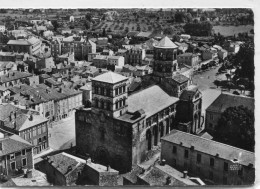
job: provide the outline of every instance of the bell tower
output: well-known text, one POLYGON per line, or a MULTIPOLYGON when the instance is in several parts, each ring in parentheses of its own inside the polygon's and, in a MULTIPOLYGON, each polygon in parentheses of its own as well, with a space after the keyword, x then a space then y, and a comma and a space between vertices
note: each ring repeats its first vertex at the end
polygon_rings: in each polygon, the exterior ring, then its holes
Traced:
POLYGON ((103 113, 107 116, 112 117, 118 117, 125 113, 127 110, 127 100, 128 96, 127 91, 127 82, 128 78, 110 71, 96 77, 92 79, 92 97, 93 101, 92 110, 95 113, 103 113))
POLYGON ((178 65, 177 62, 177 52, 178 46, 173 43, 166 35, 158 44, 154 46, 154 65, 153 69, 155 71, 153 72, 155 76, 162 77, 171 77, 177 70, 178 65))

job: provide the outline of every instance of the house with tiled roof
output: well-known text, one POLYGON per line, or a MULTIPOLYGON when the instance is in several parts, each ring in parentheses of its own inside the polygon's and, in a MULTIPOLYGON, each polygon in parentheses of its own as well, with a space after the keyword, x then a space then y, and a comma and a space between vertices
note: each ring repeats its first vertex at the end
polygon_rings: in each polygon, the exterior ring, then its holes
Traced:
POLYGON ((41 48, 41 43, 42 43, 40 39, 33 37, 32 37, 28 39, 10 40, 8 41, 7 46, 9 50, 10 51, 21 52, 28 53, 30 55, 35 55, 39 53, 41 48))
POLYGON ((20 137, 29 142, 29 143, 34 145, 33 152, 33 154, 37 154, 41 152, 43 150, 48 149, 49 145, 48 138, 48 119, 34 113, 28 112, 26 113, 11 105, 1 105, 0 108, 1 111, 5 111, 5 115, 1 116, 1 120, 0 121, 1 125, 1 129, 7 132, 19 135, 20 137))
POLYGON ((177 60, 178 64, 183 64, 187 65, 191 67, 193 67, 197 66, 199 62, 199 58, 198 54, 188 53, 183 53, 185 54, 181 54, 177 56, 177 60))
POLYGON ((33 157, 32 153, 33 145, 30 143, 21 138, 20 136, 16 135, 9 135, 1 133, 0 134, 0 151, 1 165, 0 174, 6 178, 16 177, 24 173, 24 170, 31 169, 33 168, 33 157))
POLYGON ((89 159, 90 160, 86 160, 63 152, 49 156, 48 156, 41 162, 37 165, 41 171, 48 175, 49 181, 55 186, 64 186, 87 185, 110 186, 116 186, 118 182, 117 179, 118 175, 118 171, 115 170, 109 167, 104 166, 93 162, 89 159))
POLYGON ((0 78, 0 85, 9 88, 7 87, 11 87, 17 85, 21 83, 27 78, 32 76, 32 74, 31 73, 16 71, 11 71, 5 74, 6 75, 1 75, 0 78))
POLYGON ((161 159, 164 159, 167 164, 180 171, 187 171, 188 174, 199 177, 207 184, 228 185, 250 185, 254 184, 255 178, 255 154, 251 152, 211 140, 198 136, 177 130, 173 130, 170 134, 167 135, 161 139, 161 159))

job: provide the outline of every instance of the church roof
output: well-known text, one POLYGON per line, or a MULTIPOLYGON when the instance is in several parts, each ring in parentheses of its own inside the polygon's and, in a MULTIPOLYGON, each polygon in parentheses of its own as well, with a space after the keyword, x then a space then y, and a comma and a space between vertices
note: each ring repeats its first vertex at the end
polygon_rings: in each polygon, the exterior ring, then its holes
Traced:
POLYGON ((154 47, 161 48, 178 48, 178 46, 171 41, 166 35, 164 38, 159 41, 159 43, 154 47))
POLYGON ((138 110, 142 109, 144 110, 147 117, 148 117, 160 111, 177 102, 180 99, 170 96, 165 92, 157 85, 155 85, 133 94, 128 97, 128 111, 131 112, 135 112, 138 110))
POLYGON ((108 83, 115 84, 113 83, 117 83, 124 80, 127 80, 128 78, 119 74, 109 71, 94 78, 91 80, 98 81, 108 83))

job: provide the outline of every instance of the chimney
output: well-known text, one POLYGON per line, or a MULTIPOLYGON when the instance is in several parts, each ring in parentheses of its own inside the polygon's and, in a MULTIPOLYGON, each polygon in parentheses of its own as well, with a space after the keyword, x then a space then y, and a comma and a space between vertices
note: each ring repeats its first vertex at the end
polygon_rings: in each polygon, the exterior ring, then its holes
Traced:
POLYGON ((188 171, 183 171, 183 178, 187 178, 188 174, 188 171))
POLYGON ((219 157, 219 154, 217 152, 216 157, 219 157))
POLYGON ((191 146, 191 150, 194 150, 194 146, 191 146))
POLYGON ((30 169, 28 169, 26 173, 26 178, 32 178, 32 170, 30 169))
POLYGON ((31 121, 33 120, 33 116, 34 115, 30 114, 28 119, 31 121))
POLYGON ((111 166, 107 165, 107 171, 110 171, 110 167, 111 166))
POLYGON ((102 73, 102 69, 100 67, 99 69, 99 73, 102 73))
POLYGON ((164 166, 166 162, 165 158, 164 160, 163 158, 161 161, 161 166, 164 166))
POLYGON ((72 170, 72 166, 70 165, 69 164, 67 171, 68 172, 72 170))

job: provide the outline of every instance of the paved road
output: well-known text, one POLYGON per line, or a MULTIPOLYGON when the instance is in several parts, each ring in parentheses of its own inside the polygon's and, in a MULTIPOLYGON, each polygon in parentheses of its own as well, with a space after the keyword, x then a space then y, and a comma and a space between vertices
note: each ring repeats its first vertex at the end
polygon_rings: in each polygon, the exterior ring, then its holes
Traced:
POLYGON ((54 125, 53 124, 52 128, 49 128, 49 132, 51 136, 50 136, 49 140, 50 146, 53 150, 60 150, 68 148, 72 145, 71 144, 72 142, 74 146, 75 144, 75 122, 74 115, 60 121, 54 125))

